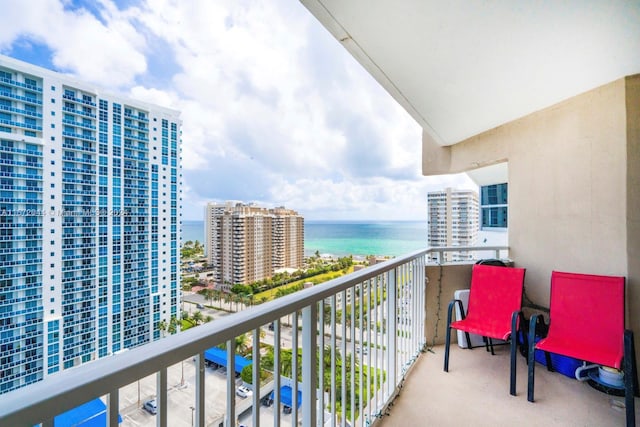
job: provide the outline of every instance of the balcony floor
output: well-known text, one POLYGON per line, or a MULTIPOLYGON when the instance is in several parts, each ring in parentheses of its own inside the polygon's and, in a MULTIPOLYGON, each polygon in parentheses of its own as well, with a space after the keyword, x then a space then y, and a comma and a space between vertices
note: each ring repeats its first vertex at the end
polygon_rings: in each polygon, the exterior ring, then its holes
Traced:
MULTIPOLYGON (((543 365, 536 365, 535 403, 529 403, 526 398, 527 388, 527 368, 524 357, 517 355, 517 396, 509 396, 509 350, 507 346, 496 346, 496 355, 492 356, 482 348, 463 350, 453 343, 451 350, 448 374, 443 371, 444 346, 437 346, 430 352, 422 354, 409 373, 401 393, 390 408, 389 415, 378 421, 376 427, 437 426, 607 426, 625 426, 624 407, 612 406, 612 398, 622 403, 625 398, 610 396, 594 389, 585 382, 580 382, 557 373, 548 372, 543 365)), ((640 399, 636 398, 636 420, 640 419, 640 399)))

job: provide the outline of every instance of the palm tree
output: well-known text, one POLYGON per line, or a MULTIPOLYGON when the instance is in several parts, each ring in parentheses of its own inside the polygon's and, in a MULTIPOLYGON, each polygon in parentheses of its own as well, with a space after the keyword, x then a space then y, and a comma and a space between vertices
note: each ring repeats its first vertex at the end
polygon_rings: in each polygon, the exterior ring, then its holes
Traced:
POLYGON ((216 289, 214 289, 213 292, 213 296, 212 298, 220 303, 218 307, 221 308, 222 294, 220 290, 216 289))
POLYGON ((204 294, 205 298, 209 300, 211 305, 213 305, 213 299, 214 291, 211 289, 206 288, 204 294))
POLYGON ((193 323, 194 321, 195 326, 199 325, 199 323, 203 321, 204 318, 201 312, 196 310, 192 317, 193 323))
POLYGON ((233 295, 233 299, 234 301, 236 306, 236 310, 234 311, 238 312, 239 310, 239 303, 241 303, 243 298, 241 297, 243 296, 235 294, 233 295))
POLYGON ((174 316, 172 316, 169 323, 168 328, 168 332, 171 334, 175 334, 178 330, 178 321, 176 317, 174 316))
POLYGON ((244 354, 251 345, 251 338, 249 334, 246 333, 235 337, 235 352, 240 354, 244 354))
POLYGON ((190 320, 190 316, 188 312, 186 311, 182 311, 181 316, 181 320, 185 320, 189 321, 190 320))
POLYGON ((158 323, 158 330, 161 332, 161 336, 164 337, 168 326, 166 320, 163 320, 158 323))
MULTIPOLYGON (((223 294, 222 292, 222 299, 224 302, 229 304, 229 311, 231 311, 231 297, 228 293, 224 292, 223 294)), ((222 306, 221 307, 222 309, 222 306)))

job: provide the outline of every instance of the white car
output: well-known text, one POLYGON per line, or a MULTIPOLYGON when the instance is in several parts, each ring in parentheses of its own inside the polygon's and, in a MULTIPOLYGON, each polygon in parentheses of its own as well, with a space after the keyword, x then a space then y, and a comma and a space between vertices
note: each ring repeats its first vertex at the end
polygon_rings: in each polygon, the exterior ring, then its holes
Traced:
POLYGON ((252 396, 252 390, 251 390, 247 387, 242 385, 238 387, 236 391, 236 395, 242 398, 246 398, 252 396))
POLYGON ((144 402, 143 407, 146 411, 153 415, 157 415, 157 406, 156 401, 157 400, 153 399, 144 402))

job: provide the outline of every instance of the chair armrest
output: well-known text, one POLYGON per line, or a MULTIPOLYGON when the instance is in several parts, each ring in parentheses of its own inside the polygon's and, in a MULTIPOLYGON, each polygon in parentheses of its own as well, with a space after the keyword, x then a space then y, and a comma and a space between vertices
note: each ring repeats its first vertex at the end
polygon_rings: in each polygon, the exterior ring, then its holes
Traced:
POLYGON ((452 299, 454 300, 451 300, 448 306, 447 319, 447 325, 450 325, 452 320, 452 314, 455 304, 457 303, 459 307, 460 313, 461 311, 461 320, 464 320, 466 316, 463 305, 461 300, 457 299, 452 299))

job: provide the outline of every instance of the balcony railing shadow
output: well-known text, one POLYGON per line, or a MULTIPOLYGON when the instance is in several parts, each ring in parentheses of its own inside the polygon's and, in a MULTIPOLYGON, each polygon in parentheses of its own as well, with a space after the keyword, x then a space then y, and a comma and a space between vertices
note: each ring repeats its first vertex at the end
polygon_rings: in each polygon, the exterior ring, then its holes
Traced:
POLYGON ((393 259, 342 277, 130 350, 51 375, 36 384, 4 394, 0 400, 0 425, 21 426, 53 426, 55 416, 98 397, 103 397, 107 405, 107 425, 117 426, 119 414, 124 415, 124 424, 137 425, 236 425, 240 414, 256 427, 267 416, 269 425, 292 425, 294 419, 304 426, 320 425, 365 426, 380 420, 399 390, 409 370, 427 347, 438 342, 444 327, 439 319, 440 305, 446 305, 450 286, 468 287, 469 263, 445 266, 427 261, 434 257, 438 261, 446 251, 488 251, 498 257, 505 247, 456 247, 423 250, 393 259), (235 358, 237 338, 248 334, 251 350, 250 396, 243 398, 235 397, 239 381, 236 375, 235 358), (226 347, 225 375, 207 370, 206 350, 221 345, 226 347), (155 398, 158 415, 143 414, 141 410, 141 396, 155 398), (287 392, 291 396, 301 395, 300 407, 287 401, 287 392), (176 369, 182 370, 181 381, 175 387, 176 369), (190 393, 188 398, 176 391, 188 386, 190 393), (149 385, 149 376, 155 376, 155 387, 149 385), (290 413, 279 410, 288 402, 290 413), (264 406, 265 398, 272 399, 271 406, 264 406), (138 400, 131 398, 137 385, 138 400), (439 274, 427 280, 430 270, 439 274), (444 267, 448 270, 445 280, 442 274, 444 267), (189 377, 185 383, 185 364, 189 377), (212 393, 212 384, 218 385, 212 393))

